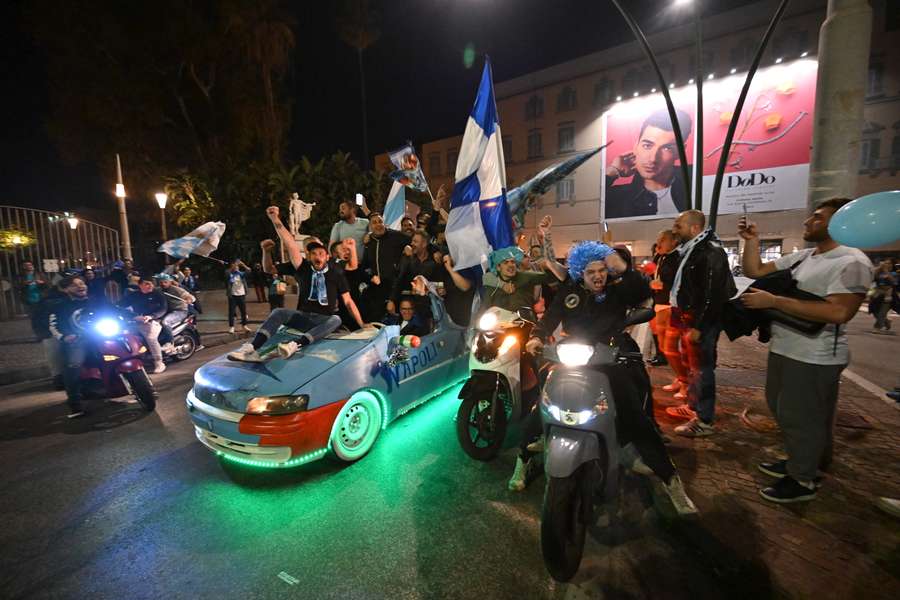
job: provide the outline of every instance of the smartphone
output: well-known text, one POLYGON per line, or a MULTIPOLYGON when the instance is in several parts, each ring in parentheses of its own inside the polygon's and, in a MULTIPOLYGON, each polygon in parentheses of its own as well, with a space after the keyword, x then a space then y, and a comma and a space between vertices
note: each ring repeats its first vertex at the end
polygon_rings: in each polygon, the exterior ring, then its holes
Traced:
POLYGON ((747 204, 743 202, 742 207, 743 211, 740 220, 739 225, 739 229, 746 229, 748 225, 748 215, 747 204))
POLYGON ((364 201, 364 196, 360 193, 356 193, 355 200, 356 198, 356 205, 361 206, 363 205, 364 201))

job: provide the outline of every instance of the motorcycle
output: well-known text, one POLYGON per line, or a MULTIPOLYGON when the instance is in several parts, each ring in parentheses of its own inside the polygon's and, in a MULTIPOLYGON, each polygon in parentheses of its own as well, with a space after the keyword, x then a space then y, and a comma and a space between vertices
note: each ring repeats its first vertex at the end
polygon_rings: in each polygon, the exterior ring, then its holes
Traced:
MULTIPOLYGON (((644 363, 640 352, 627 352, 607 344, 589 345, 568 340, 544 349, 544 358, 558 363, 550 373, 542 390, 540 407, 545 434, 544 468, 547 479, 541 515, 541 549, 546 568, 553 578, 562 582, 570 580, 578 570, 582 557, 587 527, 593 522, 594 501, 614 501, 618 496, 619 466, 628 463, 616 437, 616 412, 609 378, 602 368, 617 364, 644 363)), ((655 312, 651 309, 633 309, 625 320, 625 327, 649 321, 655 312)))
POLYGON ((77 315, 73 320, 83 336, 90 342, 88 352, 80 376, 82 393, 86 398, 107 399, 133 395, 147 413, 155 410, 157 394, 143 364, 142 355, 146 354, 147 349, 140 335, 128 330, 129 321, 120 314, 113 312, 88 312, 77 315))
POLYGON ((480 317, 469 358, 470 376, 457 396, 462 400, 456 415, 456 430, 460 445, 469 456, 477 460, 488 461, 496 457, 504 445, 509 424, 521 422, 527 413, 522 401, 522 379, 537 377, 532 361, 522 361, 525 345, 537 320, 531 308, 524 308, 515 313, 493 306, 480 317))
POLYGON ((190 310, 183 319, 170 328, 170 334, 165 339, 161 333, 159 341, 161 346, 164 362, 182 361, 189 360, 201 347, 201 342, 199 332, 196 326, 196 314, 190 310))

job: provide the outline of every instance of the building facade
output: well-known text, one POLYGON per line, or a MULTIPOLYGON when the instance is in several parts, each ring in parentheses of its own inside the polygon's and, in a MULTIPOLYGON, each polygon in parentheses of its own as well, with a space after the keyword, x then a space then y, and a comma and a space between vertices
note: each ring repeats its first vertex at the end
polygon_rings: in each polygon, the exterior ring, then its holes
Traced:
MULTIPOLYGON (((509 188, 515 187, 544 168, 559 161, 572 152, 599 147, 603 138, 602 116, 618 102, 657 91, 657 78, 636 43, 629 43, 495 84, 509 188)), ((883 190, 900 189, 900 26, 900 1, 872 0, 874 16, 857 196, 883 190)), ((557 254, 563 255, 572 241, 602 238, 604 226, 601 199, 605 163, 599 154, 538 200, 526 219, 526 240, 543 214, 552 215, 557 254)), ((767 0, 704 19, 703 70, 709 79, 745 73, 777 3, 767 0)), ((825 0, 795 0, 779 25, 763 59, 762 66, 816 57, 819 30, 826 14, 825 0)), ((693 27, 686 24, 649 37, 665 77, 677 87, 692 86, 695 73, 693 27)), ((766 256, 770 258, 803 246, 802 229, 806 208, 757 212, 752 217, 759 224, 766 256)), ((433 190, 442 184, 451 189, 462 135, 422 143, 419 156, 433 190)), ((608 228, 615 242, 629 244, 637 258, 649 256, 658 231, 671 227, 672 218, 609 222, 608 228)), ((737 214, 720 215, 717 229, 730 254, 738 254, 737 214)), ((389 168, 386 154, 376 157, 377 168, 389 168)), ((900 244, 882 250, 900 255, 900 244)))

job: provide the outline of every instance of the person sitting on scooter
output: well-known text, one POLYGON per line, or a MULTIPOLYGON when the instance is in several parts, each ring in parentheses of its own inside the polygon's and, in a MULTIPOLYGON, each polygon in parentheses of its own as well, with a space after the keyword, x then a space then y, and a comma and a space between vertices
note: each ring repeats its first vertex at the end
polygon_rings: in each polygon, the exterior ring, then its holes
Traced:
POLYGON ((77 311, 96 311, 107 304, 105 298, 89 298, 87 284, 81 276, 74 275, 61 278, 58 287, 64 296, 52 305, 49 315, 49 330, 52 336, 60 342, 63 358, 63 378, 69 409, 69 418, 76 418, 85 414, 82 402, 80 379, 82 365, 86 359, 87 349, 81 333, 72 318, 77 311))
POLYGON ((137 291, 129 292, 119 303, 119 307, 131 310, 136 315, 132 318, 136 323, 139 331, 145 340, 155 366, 150 372, 154 374, 161 373, 166 369, 162 357, 162 351, 158 339, 162 326, 160 321, 166 313, 168 305, 164 296, 159 290, 155 289, 152 277, 144 274, 140 278, 137 291))
POLYGON ((196 298, 186 290, 177 285, 175 278, 171 275, 166 273, 160 273, 156 277, 161 292, 165 298, 167 303, 167 311, 162 320, 162 324, 163 328, 168 330, 165 335, 165 339, 169 340, 166 345, 171 345, 171 330, 173 329, 188 316, 189 306, 195 302, 196 298))
POLYGON ((250 362, 260 362, 264 359, 257 352, 282 325, 304 332, 298 340, 278 344, 278 354, 283 358, 288 358, 300 348, 326 336, 340 327, 341 321, 338 315, 338 299, 342 301, 361 329, 366 326, 355 303, 350 295, 346 279, 339 269, 330 265, 327 248, 319 241, 309 242, 306 247, 309 260, 304 261, 297 242, 281 221, 278 207, 271 206, 266 211, 290 256, 290 262, 278 264, 279 274, 293 276, 297 282, 299 290, 297 310, 279 308, 274 310, 261 325, 250 343, 245 343, 238 350, 228 354, 228 359, 250 362))
MULTIPOLYGON (((641 304, 651 296, 648 281, 627 265, 620 254, 605 244, 590 241, 578 244, 570 251, 567 262, 569 278, 562 284, 554 300, 526 346, 529 352, 538 353, 545 340, 561 325, 566 335, 588 344, 612 344, 627 352, 639 352, 637 345, 623 329, 627 311, 641 304)), ((646 384, 649 380, 643 365, 628 364, 605 367, 612 388, 616 411, 616 423, 620 446, 632 442, 643 460, 631 468, 645 474, 648 468, 660 478, 678 513, 683 515, 696 513, 697 509, 687 495, 660 436, 642 410, 641 396, 651 392, 646 384)), ((532 432, 539 433, 542 425, 531 420, 525 425, 532 432)))

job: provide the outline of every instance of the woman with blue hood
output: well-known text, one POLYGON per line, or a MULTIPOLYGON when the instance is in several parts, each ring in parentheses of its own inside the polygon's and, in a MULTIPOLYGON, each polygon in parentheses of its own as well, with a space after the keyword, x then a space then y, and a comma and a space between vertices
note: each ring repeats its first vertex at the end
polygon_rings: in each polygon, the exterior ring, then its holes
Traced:
MULTIPOLYGON (((589 241, 576 244, 569 253, 567 263, 568 276, 526 346, 529 352, 537 353, 546 339, 561 325, 565 334, 588 344, 609 343, 629 352, 639 352, 637 344, 623 329, 627 311, 644 303, 651 295, 648 281, 628 265, 616 250, 599 242, 589 241)), ((650 392, 645 368, 641 365, 613 365, 604 368, 609 378, 616 409, 616 424, 620 446, 633 443, 642 460, 638 459, 631 469, 644 474, 653 473, 660 478, 678 513, 682 515, 695 514, 697 510, 685 491, 660 435, 642 410, 642 397, 650 392)))

